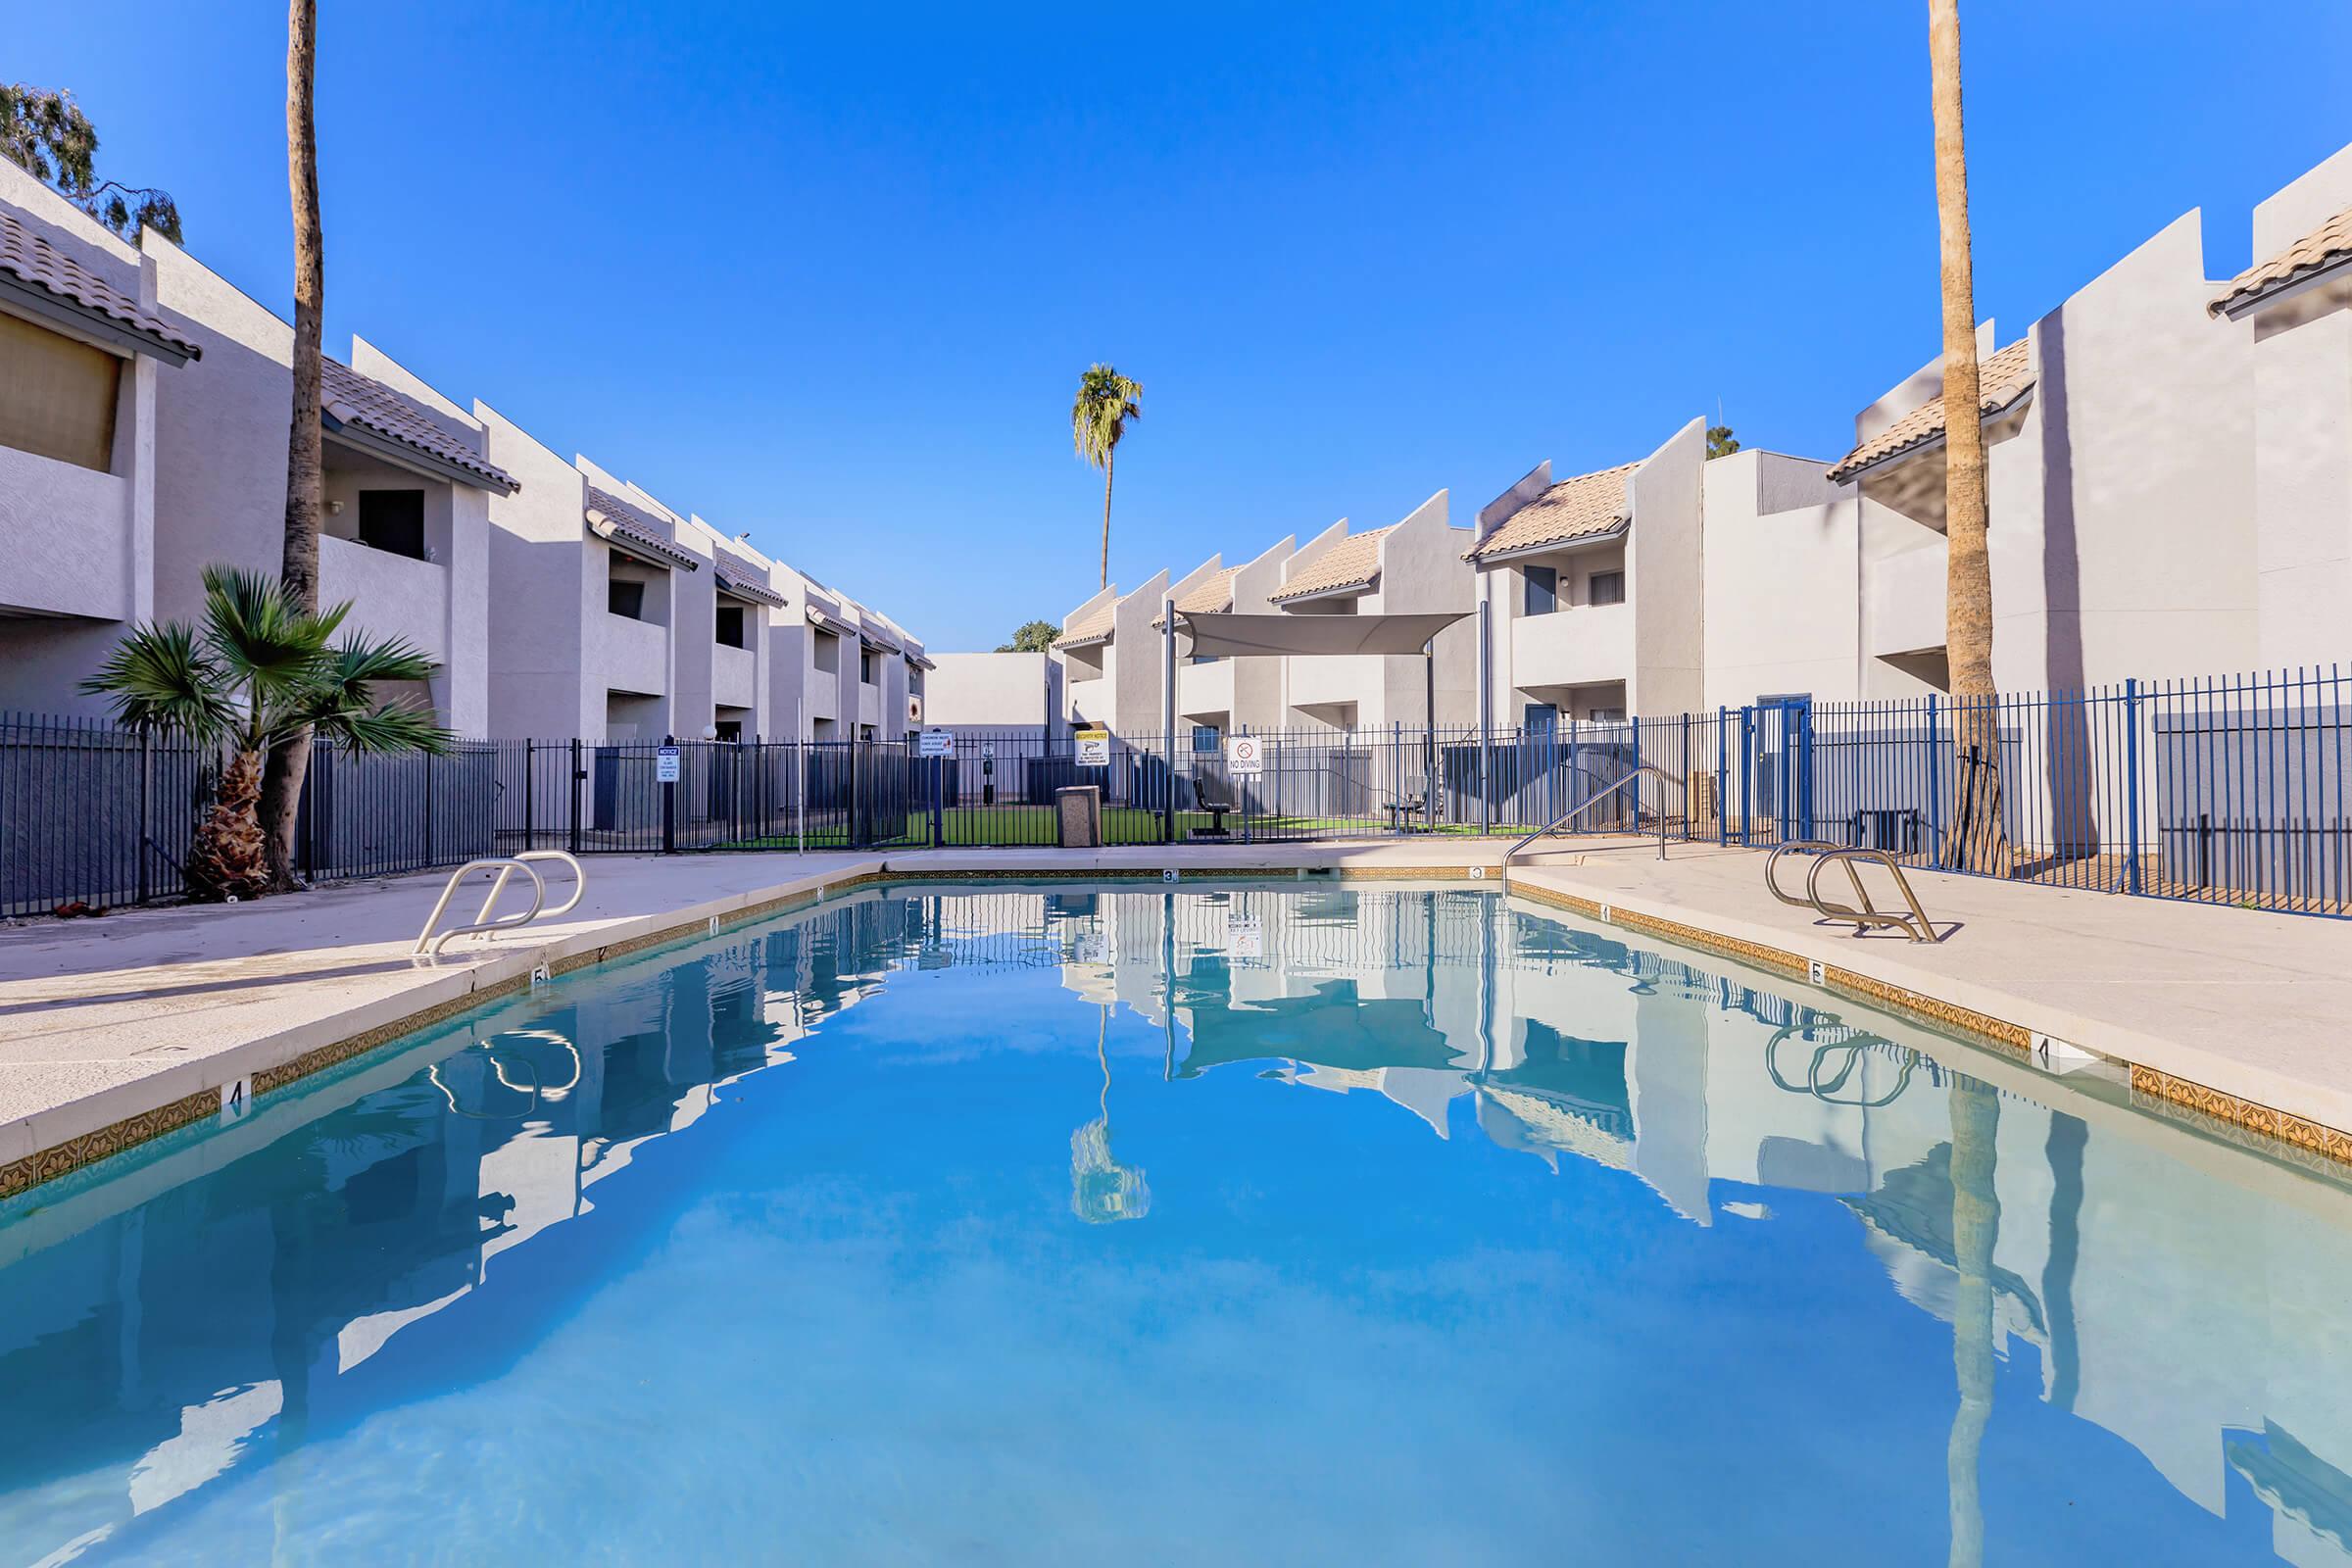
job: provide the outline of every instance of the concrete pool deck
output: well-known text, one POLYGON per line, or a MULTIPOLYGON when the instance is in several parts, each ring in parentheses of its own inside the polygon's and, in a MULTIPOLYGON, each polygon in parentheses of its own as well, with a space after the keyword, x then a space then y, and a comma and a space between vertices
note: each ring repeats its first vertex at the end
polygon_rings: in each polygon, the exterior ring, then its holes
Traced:
MULTIPOLYGON (((416 967, 408 953, 447 875, 433 871, 238 906, 122 911, 97 920, 36 920, 0 926, 0 1197, 220 1110, 224 1086, 262 1093, 529 982, 535 969, 562 972, 882 877, 1219 874, 1321 869, 1366 877, 1494 877, 1503 840, 1436 839, 1404 842, 626 857, 590 858, 588 896, 564 919, 489 938, 460 938, 439 967, 416 967)), ((1595 838, 1565 842, 1515 861, 1509 885, 1531 900, 1753 963, 1806 986, 1815 962, 1827 989, 2022 1052, 2043 1035, 2130 1065, 2132 1087, 2334 1158, 2352 1162, 2352 1054, 2342 1051, 2352 1013, 2352 924, 1932 874, 1914 876, 1927 911, 1953 934, 1932 947, 1886 932, 1858 939, 1769 897, 1758 851, 1676 844, 1661 863, 1652 841, 1595 838)))

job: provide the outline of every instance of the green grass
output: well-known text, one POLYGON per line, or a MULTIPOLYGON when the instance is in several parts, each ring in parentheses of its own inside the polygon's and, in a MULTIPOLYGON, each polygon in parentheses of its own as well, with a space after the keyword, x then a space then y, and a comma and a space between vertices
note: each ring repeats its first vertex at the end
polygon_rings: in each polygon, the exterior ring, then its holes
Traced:
MULTIPOLYGON (((1011 804, 949 808, 941 813, 942 836, 946 847, 1050 846, 1058 842, 1054 807, 1011 804)), ((1391 830, 1388 816, 1249 816, 1225 814, 1226 838, 1207 842, 1245 842, 1245 829, 1253 838, 1387 835, 1391 830)), ((1131 807, 1112 807, 1103 811, 1103 837, 1108 846, 1161 843, 1161 812, 1131 807)), ((786 833, 732 841, 717 847, 732 850, 794 849, 802 840, 786 833)), ((1214 818, 1206 811, 1189 810, 1176 813, 1176 842, 1194 842, 1194 828, 1209 828, 1214 818)), ((904 844, 923 848, 931 845, 931 825, 928 811, 909 812, 904 844)), ((830 823, 825 829, 810 829, 806 842, 811 848, 848 848, 846 827, 830 823)), ((1433 827, 1415 822, 1414 833, 1476 837, 1481 831, 1475 823, 1443 823, 1433 827)), ((1494 832, 1511 831, 1498 824, 1494 832)))

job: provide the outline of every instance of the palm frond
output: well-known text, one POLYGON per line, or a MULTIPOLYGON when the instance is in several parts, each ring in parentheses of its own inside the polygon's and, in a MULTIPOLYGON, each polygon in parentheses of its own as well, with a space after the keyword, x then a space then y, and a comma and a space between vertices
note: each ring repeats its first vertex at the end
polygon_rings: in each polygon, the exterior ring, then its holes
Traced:
POLYGON ((339 710, 315 720, 318 739, 356 753, 419 752, 443 756, 452 749, 454 734, 438 724, 430 710, 399 704, 382 704, 371 708, 339 710))
POLYGON ((81 683, 80 690, 109 698, 115 720, 127 728, 210 745, 219 742, 237 723, 238 711, 226 695, 226 675, 193 627, 183 622, 159 622, 137 627, 119 644, 96 674, 81 683))
POLYGON ((1108 365, 1095 364, 1083 374, 1071 412, 1074 448, 1079 456, 1095 467, 1102 468, 1124 434, 1128 424, 1141 418, 1141 382, 1119 374, 1108 365))
POLYGON ((327 644, 348 606, 323 616, 306 612, 277 579, 268 574, 216 564, 204 569, 206 639, 213 655, 236 684, 255 686, 269 706, 314 682, 328 654, 327 644))

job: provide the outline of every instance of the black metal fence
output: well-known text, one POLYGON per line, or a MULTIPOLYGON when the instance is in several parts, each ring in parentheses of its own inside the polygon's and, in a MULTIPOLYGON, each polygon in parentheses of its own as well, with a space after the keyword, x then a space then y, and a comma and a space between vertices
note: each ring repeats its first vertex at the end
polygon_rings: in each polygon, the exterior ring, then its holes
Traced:
MULTIPOLYGON (((1573 827, 1758 846, 1802 839, 1883 848, 1912 864, 2071 887, 2328 915, 2352 914, 2352 677, 2335 668, 2002 696, 1973 710, 1945 698, 1829 705, 1793 698, 1715 710, 1525 729, 1303 730, 1255 734, 1256 766, 1237 768, 1213 733, 1182 737, 1172 759, 1160 742, 1112 737, 1103 756, 1035 731, 958 731, 949 756, 923 757, 919 742, 682 742, 668 782, 658 742, 470 741, 444 758, 315 756, 299 837, 301 866, 314 881, 419 869, 530 847, 578 853, 1049 845, 1058 841, 1055 792, 1078 783, 1101 790, 1105 843, 1243 842, 1532 831, 1582 806, 1573 827), (1998 800, 1995 854, 1954 832, 1957 803, 1998 800)), ((132 903, 176 894, 188 844, 214 786, 215 759, 84 720, 0 714, 0 914, 132 903)))

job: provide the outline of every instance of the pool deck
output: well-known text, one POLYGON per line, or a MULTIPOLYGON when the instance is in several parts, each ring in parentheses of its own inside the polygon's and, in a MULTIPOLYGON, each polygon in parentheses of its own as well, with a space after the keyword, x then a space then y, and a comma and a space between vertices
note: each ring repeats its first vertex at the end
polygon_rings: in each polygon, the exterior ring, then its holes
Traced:
MULTIPOLYGON (((881 876, 1181 874, 1329 868, 1347 876, 1494 878, 1502 841, 1446 840, 1360 843, 592 858, 585 900, 564 919, 493 938, 460 938, 439 967, 416 967, 408 951, 445 880, 445 872, 343 885, 294 898, 0 925, 0 1197, 218 1110, 224 1085, 268 1090, 528 982, 537 967, 559 973, 881 876)), ((1592 838, 1521 858, 1509 883, 1530 899, 1782 972, 1798 991, 1817 961, 1827 989, 2023 1051, 2043 1035, 2130 1065, 2134 1087, 2341 1160, 2352 1154, 2352 923, 1927 874, 1914 876, 1927 911, 1951 934, 1934 947, 1886 933, 1857 938, 1769 897, 1757 851, 1676 844, 1661 863, 1653 843, 1592 838)))

